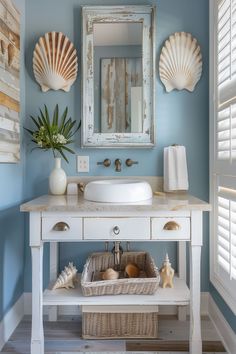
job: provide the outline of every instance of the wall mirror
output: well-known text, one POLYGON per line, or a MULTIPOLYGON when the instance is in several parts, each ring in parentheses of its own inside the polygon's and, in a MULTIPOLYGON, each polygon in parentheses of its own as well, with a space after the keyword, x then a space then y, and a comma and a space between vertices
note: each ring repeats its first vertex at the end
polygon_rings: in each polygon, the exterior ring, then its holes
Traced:
POLYGON ((154 143, 155 87, 155 8, 148 6, 123 6, 119 7, 111 6, 87 6, 82 9, 83 23, 83 84, 82 119, 83 123, 82 146, 87 147, 152 147, 154 143))

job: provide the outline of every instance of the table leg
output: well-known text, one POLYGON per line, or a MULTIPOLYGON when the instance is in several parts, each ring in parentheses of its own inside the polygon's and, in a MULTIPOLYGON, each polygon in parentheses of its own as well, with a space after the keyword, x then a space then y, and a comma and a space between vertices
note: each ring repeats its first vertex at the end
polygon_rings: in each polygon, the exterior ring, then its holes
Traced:
MULTIPOLYGON (((50 245, 50 281, 55 281, 58 275, 58 267, 59 251, 58 242, 51 242, 50 245)), ((50 306, 48 310, 48 318, 49 322, 53 322, 57 321, 58 315, 58 307, 56 306, 50 306)))
POLYGON ((43 262, 43 245, 41 242, 40 246, 31 246, 32 262, 32 322, 31 345, 31 354, 44 354, 44 342, 43 319, 43 266, 42 268, 43 262))
MULTIPOLYGON (((186 243, 185 241, 182 241, 178 242, 178 272, 179 278, 185 280, 186 282, 186 243)), ((178 320, 181 321, 186 321, 187 315, 187 306, 178 306, 178 320)))
POLYGON ((192 213, 191 232, 190 257, 190 354, 201 354, 202 352, 201 324, 200 305, 201 286, 200 282, 201 272, 201 257, 202 235, 202 213, 197 211, 192 213))

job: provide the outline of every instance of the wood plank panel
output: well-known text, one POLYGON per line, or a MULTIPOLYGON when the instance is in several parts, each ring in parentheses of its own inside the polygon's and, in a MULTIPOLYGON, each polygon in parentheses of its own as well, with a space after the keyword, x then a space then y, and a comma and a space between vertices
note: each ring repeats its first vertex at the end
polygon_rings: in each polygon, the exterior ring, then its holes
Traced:
POLYGON ((116 125, 116 129, 115 132, 125 132, 126 130, 126 111, 125 109, 126 95, 128 95, 125 90, 126 68, 126 60, 122 58, 115 58, 114 63, 115 61, 115 67, 116 77, 114 90, 115 92, 115 102, 117 110, 115 120, 116 125))
POLYGON ((0 106, 0 117, 8 118, 9 119, 14 121, 19 122, 19 112, 17 112, 8 108, 8 107, 1 105, 0 106))
POLYGON ((20 155, 19 154, 15 154, 8 152, 9 153, 4 153, 0 152, 0 162, 3 163, 15 163, 19 161, 20 157, 20 155))
POLYGON ((11 1, 12 0, 3 1, 5 0, 0 0, 0 28, 2 33, 4 33, 7 38, 19 49, 20 49, 20 15, 19 13, 13 5, 11 1))
POLYGON ((9 131, 2 129, 0 129, 0 140, 1 142, 6 141, 11 142, 15 144, 19 144, 19 134, 9 131))
POLYGON ((6 83, 10 86, 16 89, 17 90, 19 90, 20 85, 19 74, 18 72, 18 76, 16 76, 16 72, 10 72, 4 68, 4 67, 0 65, 0 75, 1 81, 2 81, 6 83))
POLYGON ((5 37, 9 39, 9 41, 15 45, 18 50, 20 49, 20 38, 19 34, 13 32, 4 21, 4 19, 0 18, 0 26, 1 32, 5 37))
POLYGON ((19 133, 20 133, 20 128, 19 123, 16 122, 6 118, 2 117, 0 117, 0 125, 1 129, 7 130, 12 132, 19 133))
POLYGON ((20 151, 20 147, 18 142, 4 141, 0 141, 0 153, 10 153, 15 155, 19 155, 20 151))
POLYGON ((17 112, 20 112, 20 106, 19 102, 18 102, 5 94, 4 93, 0 91, 0 105, 2 105, 8 108, 17 112))
POLYGON ((13 63, 10 67, 7 63, 7 58, 5 53, 5 56, 4 56, 0 54, 0 69, 1 69, 13 76, 14 78, 19 80, 20 74, 20 62, 16 63, 16 59, 13 60, 13 63))
POLYGON ((102 133, 123 133, 131 131, 131 87, 142 86, 142 62, 141 58, 108 58, 101 60, 101 81, 102 79, 101 109, 102 133))
MULTIPOLYGON (((163 340, 147 341, 138 340, 138 341, 132 340, 134 341, 127 341, 126 344, 126 350, 127 352, 132 351, 144 352, 157 351, 169 351, 173 352, 177 351, 182 352, 189 352, 189 342, 187 341, 172 341, 168 340, 168 341, 163 340)), ((215 352, 213 353, 221 352, 225 352, 225 349, 223 345, 220 341, 203 341, 203 351, 206 352, 215 352)))
POLYGON ((101 126, 101 132, 109 132, 114 133, 116 128, 114 122, 116 116, 115 93, 114 89, 115 75, 115 70, 113 62, 113 59, 103 59, 101 63, 101 89, 102 93, 101 102, 101 111, 102 115, 101 126))
MULTIPOLYGON (((133 132, 142 132, 139 130, 135 131, 135 130, 131 131, 131 124, 132 126, 131 119, 132 121, 131 112, 131 89, 135 87, 142 87, 142 59, 140 58, 130 58, 132 59, 127 58, 126 61, 126 86, 127 84, 126 93, 126 131, 133 132)), ((142 116, 140 119, 142 120, 142 116)))
POLYGON ((10 85, 9 84, 2 81, 0 76, 0 91, 9 97, 18 102, 20 101, 20 93, 19 88, 15 88, 10 85))
POLYGON ((12 0, 0 0, 0 4, 4 7, 5 7, 6 11, 13 16, 18 23, 20 23, 20 12, 18 10, 13 4, 12 0))
POLYGON ((12 0, 0 0, 0 139, 0 162, 5 163, 14 163, 19 161, 20 155, 20 126, 19 122, 20 102, 20 83, 19 79, 20 63, 20 13, 14 6, 12 0))

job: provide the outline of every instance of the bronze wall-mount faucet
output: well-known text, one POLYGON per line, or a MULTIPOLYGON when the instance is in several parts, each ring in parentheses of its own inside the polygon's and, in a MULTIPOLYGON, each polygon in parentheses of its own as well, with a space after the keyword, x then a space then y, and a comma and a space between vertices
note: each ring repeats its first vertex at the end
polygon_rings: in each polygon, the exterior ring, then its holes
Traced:
POLYGON ((117 172, 121 172, 121 167, 122 163, 120 159, 117 158, 115 161, 115 171, 117 172))

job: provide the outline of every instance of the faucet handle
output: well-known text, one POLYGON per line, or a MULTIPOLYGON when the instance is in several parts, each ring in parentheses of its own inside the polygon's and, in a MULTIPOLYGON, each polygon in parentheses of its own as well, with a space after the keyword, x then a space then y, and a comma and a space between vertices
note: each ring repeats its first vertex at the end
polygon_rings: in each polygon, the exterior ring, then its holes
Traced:
POLYGON ((126 160, 126 164, 129 168, 130 167, 135 164, 138 164, 140 162, 136 161, 133 160, 129 158, 126 160))
POLYGON ((105 167, 109 167, 111 164, 111 160, 107 158, 105 159, 103 159, 105 160, 101 162, 97 162, 97 165, 103 165, 105 167))

